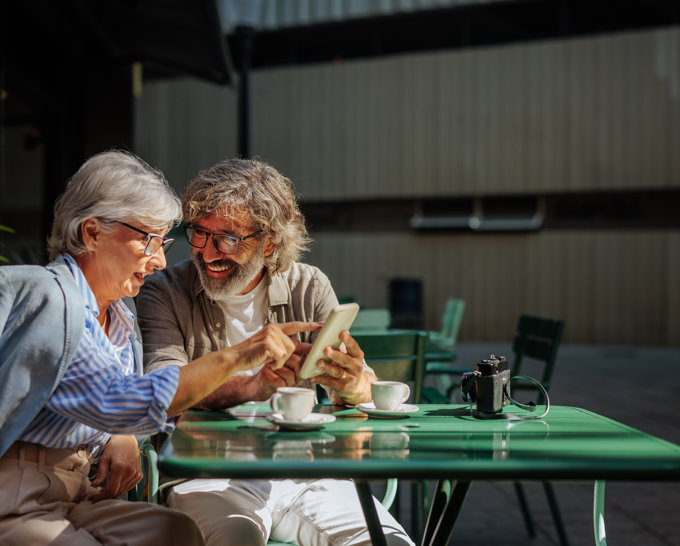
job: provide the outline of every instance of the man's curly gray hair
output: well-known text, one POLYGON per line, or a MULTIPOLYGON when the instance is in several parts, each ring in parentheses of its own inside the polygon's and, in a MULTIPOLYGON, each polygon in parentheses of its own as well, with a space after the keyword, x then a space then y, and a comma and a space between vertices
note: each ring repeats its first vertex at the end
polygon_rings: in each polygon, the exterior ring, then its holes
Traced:
POLYGON ((240 208, 248 212, 257 229, 270 236, 277 245, 273 253, 265 259, 265 265, 270 273, 286 271, 292 263, 300 258, 301 253, 307 250, 311 242, 307 232, 304 217, 300 211, 292 182, 271 166, 258 160, 234 158, 226 160, 200 172, 187 186, 182 196, 183 218, 186 224, 190 224, 207 217, 216 212, 228 219, 234 219, 240 208))

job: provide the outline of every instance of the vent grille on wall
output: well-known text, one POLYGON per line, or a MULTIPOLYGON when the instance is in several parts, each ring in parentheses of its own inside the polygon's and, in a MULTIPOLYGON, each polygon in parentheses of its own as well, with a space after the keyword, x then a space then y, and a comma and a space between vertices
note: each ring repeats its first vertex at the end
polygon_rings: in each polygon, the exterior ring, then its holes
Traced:
POLYGON ((439 211, 425 211, 421 206, 409 220, 409 226, 414 230, 467 230, 479 232, 520 231, 536 231, 542 228, 545 220, 545 198, 538 197, 533 200, 533 204, 528 206, 525 200, 520 201, 476 198, 472 200, 471 209, 466 213, 443 214, 439 211))

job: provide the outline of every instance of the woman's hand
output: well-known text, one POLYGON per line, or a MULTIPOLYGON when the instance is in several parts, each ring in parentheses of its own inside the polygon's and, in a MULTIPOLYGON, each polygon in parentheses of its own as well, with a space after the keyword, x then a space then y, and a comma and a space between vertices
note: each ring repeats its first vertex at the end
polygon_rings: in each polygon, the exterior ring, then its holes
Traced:
MULTIPOLYGON (((297 322, 269 324, 248 339, 234 346, 205 355, 179 368, 180 377, 178 387, 172 402, 166 412, 169 418, 193 406, 215 393, 221 387, 238 371, 251 369, 260 365, 264 365, 271 370, 277 370, 283 367, 294 354, 303 354, 309 346, 289 337, 300 332, 319 330, 323 324, 316 322, 297 322)), ((295 370, 281 372, 287 382, 295 370)), ((291 359, 291 365, 296 366, 296 365, 291 359)))
POLYGON ((99 461, 98 469, 95 479, 91 482, 94 487, 106 486, 100 492, 89 497, 94 502, 110 498, 115 498, 128 491, 140 482, 143 476, 142 472, 141 461, 137 440, 134 436, 112 435, 105 447, 99 461))
POLYGON ((263 364, 271 370, 282 368, 293 354, 302 354, 307 345, 294 340, 290 336, 301 332, 318 330, 322 327, 322 323, 314 322, 313 323, 297 321, 293 322, 267 325, 251 337, 240 343, 224 350, 225 351, 237 351, 238 356, 237 365, 239 370, 246 370, 263 364))

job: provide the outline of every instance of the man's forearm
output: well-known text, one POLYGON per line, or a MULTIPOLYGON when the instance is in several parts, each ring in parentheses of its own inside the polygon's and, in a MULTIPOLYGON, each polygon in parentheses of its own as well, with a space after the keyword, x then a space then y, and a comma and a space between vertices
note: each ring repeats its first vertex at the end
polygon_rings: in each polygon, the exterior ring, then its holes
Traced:
POLYGON ((231 378, 212 393, 193 406, 199 409, 212 410, 220 410, 254 400, 255 396, 252 392, 252 376, 236 376, 231 378))

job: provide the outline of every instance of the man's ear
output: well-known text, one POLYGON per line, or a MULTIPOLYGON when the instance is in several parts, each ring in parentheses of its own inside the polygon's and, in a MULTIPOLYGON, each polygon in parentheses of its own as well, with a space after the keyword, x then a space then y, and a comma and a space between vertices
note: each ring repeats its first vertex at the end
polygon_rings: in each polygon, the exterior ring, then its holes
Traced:
POLYGON ((98 221, 94 216, 83 221, 80 227, 82 240, 86 248, 91 251, 96 250, 99 241, 101 241, 101 227, 98 221))
POLYGON ((276 243, 272 240, 270 236, 268 236, 266 244, 265 243, 264 254, 266 256, 270 256, 274 251, 277 246, 277 243, 276 243))

